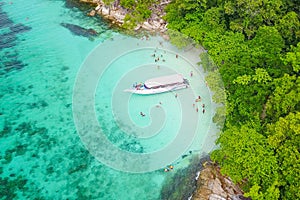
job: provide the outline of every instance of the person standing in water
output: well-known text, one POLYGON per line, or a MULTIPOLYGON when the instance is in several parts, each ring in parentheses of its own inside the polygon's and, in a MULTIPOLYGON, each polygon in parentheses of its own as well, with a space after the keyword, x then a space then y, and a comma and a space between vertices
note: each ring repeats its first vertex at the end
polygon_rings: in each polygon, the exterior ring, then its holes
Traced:
POLYGON ((143 117, 146 115, 142 112, 140 112, 140 115, 143 117))

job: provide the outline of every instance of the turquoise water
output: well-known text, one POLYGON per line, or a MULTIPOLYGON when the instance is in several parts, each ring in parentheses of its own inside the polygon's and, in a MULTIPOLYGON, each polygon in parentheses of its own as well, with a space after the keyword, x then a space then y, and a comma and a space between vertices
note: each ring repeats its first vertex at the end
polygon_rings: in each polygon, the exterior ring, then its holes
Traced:
MULTIPOLYGON (((0 140, 1 178, 0 195, 5 199, 32 199, 36 198, 47 199, 159 199, 162 185, 165 178, 173 173, 164 173, 159 164, 173 164, 175 169, 187 166, 187 160, 180 157, 190 151, 197 153, 206 152, 212 148, 211 121, 214 106, 210 100, 210 92, 206 86, 202 73, 195 68, 198 57, 188 57, 191 52, 181 51, 166 43, 159 45, 160 38, 153 38, 149 42, 123 36, 108 29, 104 23, 94 18, 88 18, 81 11, 66 8, 64 1, 48 1, 35 0, 31 1, 1 1, 0 40, 0 54, 1 58, 0 69, 0 140), (123 152, 129 152, 142 155, 167 149, 169 144, 176 140, 178 133, 186 132, 187 138, 182 133, 176 145, 189 144, 188 147, 173 154, 166 154, 171 159, 164 162, 164 157, 158 157, 146 173, 130 173, 122 171, 123 158, 115 154, 107 160, 100 160, 86 142, 80 131, 94 132, 89 124, 81 129, 73 103, 82 99, 76 96, 76 84, 80 79, 80 74, 90 61, 94 67, 104 68, 104 72, 97 77, 94 93, 94 112, 102 134, 109 140, 114 148, 118 148, 123 152), (191 89, 177 91, 178 98, 172 93, 146 96, 130 95, 122 90, 131 87, 132 83, 146 80, 148 78, 171 73, 181 73, 190 79, 191 89), (69 30, 60 23, 74 24, 87 28, 92 28, 101 34, 96 37, 85 37, 72 34, 69 30), (193 106, 194 100, 200 94, 206 106, 206 113, 202 114, 200 104, 198 114, 193 106), (151 55, 156 51, 165 58, 165 62, 156 63, 151 55), (147 115, 142 118, 139 114, 141 110, 147 115), (189 77, 192 69, 194 77, 189 77), (197 131, 188 131, 193 127, 197 131), (174 57, 178 52, 179 58, 174 57), (185 143, 185 138, 190 139, 185 143)), ((80 122, 84 122, 91 116, 88 109, 83 112, 87 118, 80 122)), ((84 92, 89 91, 84 82, 81 86, 84 92)), ((111 153, 102 150, 102 154, 111 155, 111 153)), ((89 72, 87 78, 92 75, 97 73, 89 72)), ((137 163, 138 167, 145 163, 137 163)))

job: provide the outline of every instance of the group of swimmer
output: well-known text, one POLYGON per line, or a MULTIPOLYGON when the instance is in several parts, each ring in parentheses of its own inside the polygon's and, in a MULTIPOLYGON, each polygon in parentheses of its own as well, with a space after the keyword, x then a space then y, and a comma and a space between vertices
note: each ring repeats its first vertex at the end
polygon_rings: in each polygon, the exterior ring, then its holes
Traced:
MULTIPOLYGON (((161 59, 163 63, 164 62, 167 61, 163 58, 163 54, 161 54, 159 55, 161 56, 157 55, 157 50, 154 50, 154 54, 150 55, 155 58, 154 60, 155 62, 159 62, 161 59)), ((175 56, 177 59, 179 57, 177 53, 175 56)), ((164 54, 166 54, 166 52, 164 49, 164 54)), ((159 70, 159 67, 158 68, 159 70)))
POLYGON ((169 166, 163 170, 165 171, 163 172, 168 172, 174 169, 175 168, 171 165, 169 166))
MULTIPOLYGON (((163 58, 163 54, 162 54, 159 56, 158 54, 157 58, 155 52, 154 54, 150 55, 156 59, 153 61, 157 62, 161 60, 159 59, 162 58, 162 62, 163 62, 167 61, 163 58)), ((156 53, 156 50, 155 51, 156 53)))
MULTIPOLYGON (((199 97, 195 99, 196 104, 197 102, 201 102, 201 100, 202 100, 200 96, 197 96, 199 97)), ((204 115, 205 111, 205 104, 202 104, 202 112, 204 115)), ((196 112, 199 112, 199 110, 197 106, 196 108, 196 112)), ((193 107, 195 107, 195 103, 193 103, 193 107)))

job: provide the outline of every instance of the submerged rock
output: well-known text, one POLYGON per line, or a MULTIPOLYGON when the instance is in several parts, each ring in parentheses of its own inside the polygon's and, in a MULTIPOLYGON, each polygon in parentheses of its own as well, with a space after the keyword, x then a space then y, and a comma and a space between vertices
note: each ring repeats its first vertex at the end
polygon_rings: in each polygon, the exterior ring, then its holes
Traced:
POLYGON ((96 5, 96 2, 90 1, 74 0, 66 0, 65 2, 65 6, 68 8, 77 8, 81 10, 82 11, 86 11, 90 9, 91 5, 94 6, 96 5))
POLYGON ((27 179, 21 176, 19 176, 15 178, 14 177, 12 178, 4 177, 6 178, 0 177, 0 189, 1 199, 16 199, 17 195, 17 193, 21 191, 23 192, 26 188, 27 179))
POLYGON ((17 33, 21 33, 29 31, 32 29, 31 27, 23 25, 24 24, 18 23, 20 24, 16 24, 10 27, 10 30, 16 34, 17 33))
POLYGON ((10 60, 12 61, 8 61, 3 63, 4 65, 5 70, 8 72, 14 69, 18 69, 19 70, 25 67, 26 66, 28 65, 26 63, 25 65, 22 61, 18 60, 10 60))
POLYGON ((3 28, 11 26, 13 23, 14 22, 10 19, 9 18, 7 14, 7 13, 2 10, 2 5, 5 3, 0 3, 0 20, 1 18, 0 23, 0 28, 3 28))
POLYGON ((84 28, 82 27, 74 24, 66 23, 61 23, 60 25, 66 28, 73 34, 79 36, 87 37, 90 38, 98 35, 97 31, 93 30, 95 29, 88 28, 90 29, 84 28))
POLYGON ((17 39, 16 34, 13 33, 15 32, 7 32, 9 33, 1 34, 0 35, 0 50, 4 49, 8 49, 14 47, 16 44, 17 39))
POLYGON ((27 65, 21 62, 18 58, 18 53, 12 48, 16 46, 18 42, 18 37, 17 39, 18 34, 20 34, 28 31, 31 30, 31 27, 24 25, 20 23, 16 24, 14 24, 7 14, 7 13, 2 10, 2 5, 4 4, 0 4, 0 33, 1 31, 0 38, 0 51, 5 49, 5 50, 9 52, 5 52, 5 56, 2 56, 2 61, 0 64, 0 74, 5 74, 11 71, 15 70, 19 70, 25 67, 27 65))

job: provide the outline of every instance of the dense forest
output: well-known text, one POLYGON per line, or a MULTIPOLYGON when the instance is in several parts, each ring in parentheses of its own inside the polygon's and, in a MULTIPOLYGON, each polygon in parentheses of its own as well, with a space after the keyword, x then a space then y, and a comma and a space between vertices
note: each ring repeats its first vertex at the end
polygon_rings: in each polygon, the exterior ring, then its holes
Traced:
MULTIPOLYGON (((204 47, 218 68, 223 80, 226 91, 226 118, 225 125, 217 141, 219 148, 211 154, 211 158, 221 166, 222 173, 231 177, 233 181, 241 186, 246 193, 244 194, 254 199, 300 199, 300 77, 300 7, 299 0, 174 0, 166 8, 166 14, 164 18, 168 23, 168 29, 177 31, 191 38, 204 47)), ((147 8, 160 1, 154 0, 122 0, 117 2, 129 10, 126 20, 139 22, 150 17, 151 13, 147 8)), ((108 4, 114 2, 113 0, 104 0, 108 4)))
POLYGON ((176 30, 192 38, 206 49, 213 60, 219 68, 226 90, 226 122, 217 142, 220 148, 212 153, 211 158, 220 164, 222 173, 229 176, 245 190, 245 196, 249 196, 253 199, 300 199, 300 80, 299 76, 300 68, 300 8, 298 0, 229 0, 225 1, 215 0, 174 0, 166 9, 165 19, 168 23, 168 29, 176 30))

